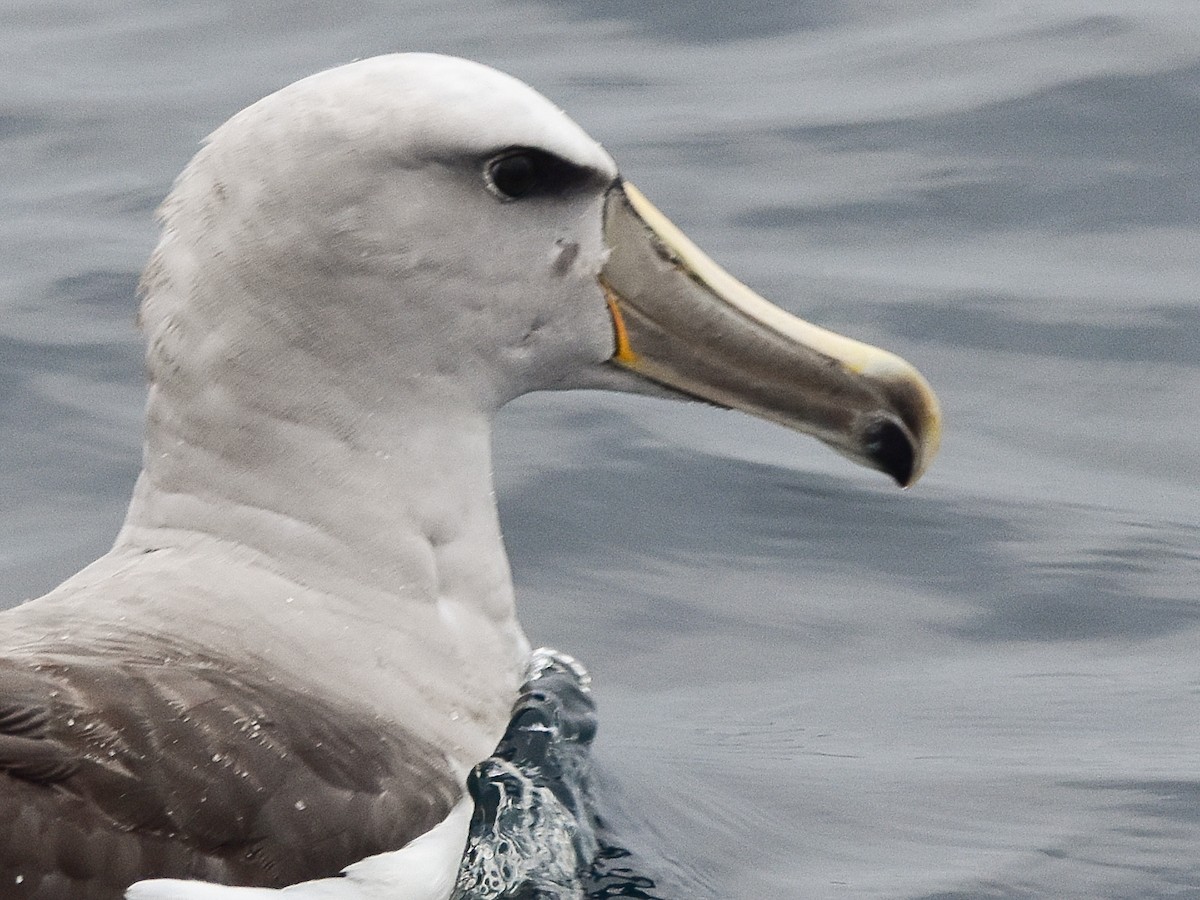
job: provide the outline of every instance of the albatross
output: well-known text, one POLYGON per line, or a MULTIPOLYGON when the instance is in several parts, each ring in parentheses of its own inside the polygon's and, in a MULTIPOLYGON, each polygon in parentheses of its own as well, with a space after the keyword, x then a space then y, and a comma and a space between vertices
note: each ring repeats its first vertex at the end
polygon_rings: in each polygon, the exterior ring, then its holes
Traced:
POLYGON ((914 368, 896 356, 819 328, 770 304, 715 265, 621 175, 609 154, 549 101, 524 84, 483 65, 433 54, 395 54, 359 61, 299 81, 244 109, 216 130, 180 175, 160 210, 161 234, 139 287, 149 386, 143 468, 112 550, 49 593, 0 614, 0 889, 5 897, 115 900, 140 878, 177 878, 269 888, 333 876, 356 861, 407 846, 460 810, 467 773, 491 752, 504 728, 531 649, 518 621, 493 495, 490 438, 493 416, 506 401, 535 390, 593 388, 703 400, 808 432, 847 456, 908 486, 923 473, 937 449, 941 424, 934 394, 914 368))

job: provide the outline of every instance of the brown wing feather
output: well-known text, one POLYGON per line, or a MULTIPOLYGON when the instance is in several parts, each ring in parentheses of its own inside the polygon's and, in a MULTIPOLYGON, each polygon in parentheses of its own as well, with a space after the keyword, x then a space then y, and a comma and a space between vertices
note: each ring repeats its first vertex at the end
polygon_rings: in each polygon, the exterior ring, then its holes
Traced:
POLYGON ((147 877, 188 877, 270 887, 333 874, 364 856, 396 848, 444 818, 459 789, 434 749, 414 736, 384 726, 363 710, 346 709, 243 673, 203 663, 159 665, 76 656, 0 661, 0 896, 57 900, 118 900, 130 882, 147 877))

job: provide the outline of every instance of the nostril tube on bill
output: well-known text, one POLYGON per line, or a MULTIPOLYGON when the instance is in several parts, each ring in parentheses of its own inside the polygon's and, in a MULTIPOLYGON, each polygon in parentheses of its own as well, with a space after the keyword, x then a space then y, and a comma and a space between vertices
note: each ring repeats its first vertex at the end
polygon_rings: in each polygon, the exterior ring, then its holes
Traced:
POLYGON ((900 486, 905 487, 911 483, 914 472, 915 457, 913 444, 907 432, 899 424, 887 419, 879 419, 869 425, 863 433, 863 450, 878 468, 891 476, 900 486))

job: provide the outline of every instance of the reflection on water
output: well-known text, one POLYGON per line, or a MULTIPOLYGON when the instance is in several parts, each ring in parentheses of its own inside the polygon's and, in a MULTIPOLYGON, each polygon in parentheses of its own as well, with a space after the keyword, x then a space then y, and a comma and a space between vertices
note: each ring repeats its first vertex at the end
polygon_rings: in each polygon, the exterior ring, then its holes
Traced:
POLYGON ((5 604, 41 592, 109 545, 137 470, 143 386, 132 290, 153 238, 152 208, 205 133, 245 103, 310 71, 387 49, 435 49, 490 61, 540 86, 608 146, 631 178, 741 278, 795 311, 899 351, 928 374, 946 406, 945 450, 924 483, 902 494, 793 435, 716 410, 586 394, 523 399, 503 416, 497 436, 498 493, 529 636, 579 655, 594 673, 602 726, 596 744, 601 812, 666 897, 1169 897, 1200 891, 1200 797, 1195 778, 1200 502, 1197 198, 1200 194, 1200 8, 1187 2, 984 4, 955 0, 703 4, 484 0, 468 17, 452 2, 341 5, 191 4, 185 12, 140 0, 109 9, 81 3, 3 5, 0 255, 0 560, 5 604))
POLYGON ((838 4, 829 0, 808 0, 796 3, 777 3, 770 0, 747 0, 733 8, 718 0, 701 0, 690 4, 645 3, 634 0, 593 0, 593 2, 543 3, 544 8, 552 14, 567 8, 583 19, 606 20, 633 26, 639 31, 660 40, 708 46, 719 43, 740 41, 832 25, 838 18, 838 4))

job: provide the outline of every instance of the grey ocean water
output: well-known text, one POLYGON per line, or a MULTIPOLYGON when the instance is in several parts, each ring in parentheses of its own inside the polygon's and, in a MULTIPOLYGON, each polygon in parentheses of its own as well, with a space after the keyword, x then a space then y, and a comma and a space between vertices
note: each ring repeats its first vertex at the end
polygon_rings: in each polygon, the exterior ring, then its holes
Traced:
POLYGON ((609 811, 669 896, 731 898, 1200 897, 1200 10, 1195 0, 891 1, 484 0, 480 2, 110 2, 2 0, 0 29, 0 603, 38 595, 108 546, 138 468, 143 393, 133 285, 154 240, 153 209, 205 133, 246 103, 311 71, 394 48, 438 50, 484 60, 535 84, 606 145, 636 183, 716 258, 764 294, 803 316, 893 349, 917 363, 939 391, 947 420, 943 454, 923 483, 904 493, 804 438, 719 410, 609 395, 536 396, 514 403, 497 432, 498 491, 528 633, 583 658, 595 674, 609 811))

